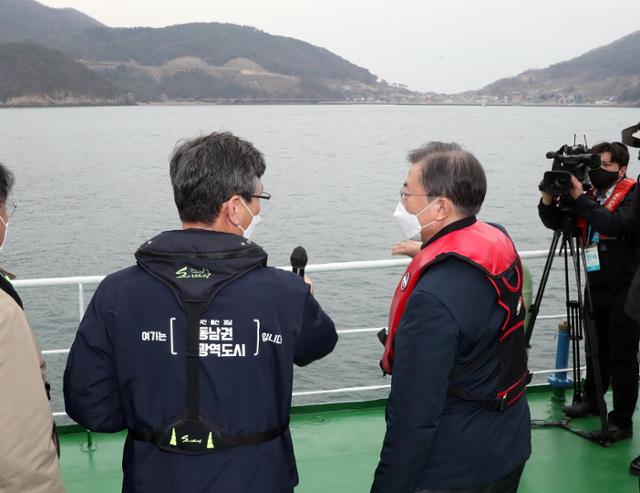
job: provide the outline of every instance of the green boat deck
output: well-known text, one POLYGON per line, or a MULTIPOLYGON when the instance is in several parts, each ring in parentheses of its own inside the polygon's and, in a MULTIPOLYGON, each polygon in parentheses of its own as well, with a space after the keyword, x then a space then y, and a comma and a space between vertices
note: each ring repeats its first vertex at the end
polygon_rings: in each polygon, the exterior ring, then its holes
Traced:
MULTIPOLYGON (((293 407, 291 424, 300 478, 296 493, 314 493, 318 492, 347 493, 368 492, 384 435, 384 400, 353 403, 293 407)), ((605 448, 558 427, 534 427, 532 435, 532 458, 528 461, 518 493, 623 493, 640 491, 637 478, 628 473, 629 462, 640 453, 640 425, 636 425, 634 438, 620 442, 605 448)), ((113 493, 121 490, 121 461, 124 433, 112 434, 91 434, 95 450, 87 451, 87 433, 74 426, 61 429, 61 463, 63 477, 68 493, 113 493)), ((552 420, 561 418, 561 403, 552 401, 550 388, 546 387, 530 388, 528 395, 533 420, 552 420)), ((577 427, 589 430, 599 428, 599 418, 591 417, 571 422, 577 427)))

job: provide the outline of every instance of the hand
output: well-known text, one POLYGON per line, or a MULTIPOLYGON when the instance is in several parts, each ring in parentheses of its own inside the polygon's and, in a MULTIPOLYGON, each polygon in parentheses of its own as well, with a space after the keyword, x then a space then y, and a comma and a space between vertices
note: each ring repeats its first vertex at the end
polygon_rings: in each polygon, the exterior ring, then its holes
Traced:
POLYGON ((310 291, 311 295, 314 295, 315 293, 315 286, 313 281, 309 276, 305 275, 304 276, 304 282, 310 286, 310 291))
POLYGON ((571 195, 574 200, 578 199, 584 192, 584 189, 582 183, 573 175, 571 175, 571 184, 572 186, 570 192, 571 195))
POLYGON ((418 241, 410 240, 406 240, 393 245, 391 251, 392 255, 404 255, 408 256, 412 258, 416 256, 420 251, 422 243, 418 241))
POLYGON ((543 186, 544 180, 541 180, 538 186, 538 188, 541 193, 542 197, 542 201, 545 206, 550 206, 553 202, 553 196, 548 193, 549 192, 544 191, 543 186))

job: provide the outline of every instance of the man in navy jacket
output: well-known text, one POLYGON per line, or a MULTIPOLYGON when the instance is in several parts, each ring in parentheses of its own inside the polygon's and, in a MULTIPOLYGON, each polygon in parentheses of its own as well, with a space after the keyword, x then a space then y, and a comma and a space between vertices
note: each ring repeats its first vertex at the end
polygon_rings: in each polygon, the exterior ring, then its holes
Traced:
POLYGON ((177 492, 274 493, 291 492, 298 481, 291 437, 288 428, 292 387, 293 363, 303 366, 330 353, 338 340, 333 323, 320 307, 301 276, 266 266, 267 254, 250 239, 260 219, 260 201, 271 197, 263 191, 261 178, 265 170, 264 158, 251 144, 228 133, 215 133, 180 144, 172 157, 170 171, 175 200, 184 229, 162 233, 141 246, 136 254, 137 264, 107 277, 99 286, 82 321, 68 358, 64 384, 65 405, 69 416, 89 430, 105 432, 128 430, 123 459, 123 492, 177 492))
MULTIPOLYGON (((506 311, 499 306, 496 290, 478 264, 493 252, 477 251, 474 262, 458 253, 439 256, 422 271, 410 294, 396 330, 391 391, 387 408, 387 430, 371 492, 376 493, 435 493, 449 491, 463 491, 467 493, 511 493, 516 491, 526 461, 530 454, 530 416, 526 398, 522 395, 523 381, 517 382, 518 392, 506 393, 505 406, 488 406, 501 380, 501 337, 508 333, 513 337, 520 360, 516 364, 526 374, 523 326, 519 323, 505 329, 506 311)), ((409 154, 411 167, 401 193, 401 202, 394 214, 407 238, 423 240, 422 251, 413 252, 415 262, 424 252, 477 227, 508 247, 510 242, 502 229, 479 222, 475 218, 486 193, 486 179, 479 161, 455 144, 432 143, 409 154)), ((411 265, 398 288, 396 296, 410 285, 411 265)), ((515 286, 522 283, 516 279, 506 279, 515 286)), ((471 251, 480 245, 461 245, 471 251)), ((510 254, 519 262, 511 243, 510 254)), ((518 303, 513 312, 524 310, 518 303)))

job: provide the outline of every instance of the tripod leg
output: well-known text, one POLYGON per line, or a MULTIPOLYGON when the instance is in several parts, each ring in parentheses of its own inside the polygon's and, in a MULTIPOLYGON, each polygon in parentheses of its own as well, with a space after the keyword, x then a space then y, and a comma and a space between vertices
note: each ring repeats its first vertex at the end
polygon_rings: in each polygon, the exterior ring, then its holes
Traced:
POLYGON ((580 343, 583 339, 584 336, 583 325, 581 318, 580 306, 577 302, 576 316, 576 320, 577 328, 575 336, 578 342, 577 349, 575 354, 575 358, 574 373, 575 377, 574 384, 578 387, 578 392, 582 400, 581 373, 581 358, 580 343), (575 383, 577 381, 577 386, 575 383))
POLYGON ((557 246, 561 236, 561 232, 557 229, 554 233, 546 260, 538 289, 534 301, 529 308, 529 317, 526 328, 526 347, 529 348, 534 326, 540 309, 541 303, 547 283, 556 252, 557 246))
POLYGON ((563 254, 564 270, 565 303, 566 313, 566 318, 568 326, 570 340, 572 344, 573 380, 573 405, 582 401, 582 393, 580 383, 580 369, 579 362, 581 334, 579 330, 579 320, 576 313, 576 301, 571 300, 569 274, 569 252, 570 236, 563 232, 560 250, 563 254))
POLYGON ((578 236, 575 247, 571 239, 569 243, 573 260, 576 279, 576 286, 578 294, 578 302, 581 309, 581 318, 584 325, 585 347, 586 352, 590 355, 594 378, 594 385, 596 393, 597 405, 600 418, 601 430, 599 441, 604 444, 608 442, 608 425, 602 380, 599 353, 599 346, 597 333, 593 324, 591 298, 586 268, 586 259, 582 239, 578 236), (583 273, 585 277, 585 284, 586 300, 589 306, 586 307, 582 298, 581 274, 583 273))
POLYGON ((573 388, 574 392, 573 401, 574 404, 582 402, 583 398, 581 386, 580 353, 580 342, 582 338, 582 334, 580 322, 580 310, 579 303, 572 301, 569 304, 570 317, 569 324, 570 337, 573 344, 572 349, 573 373, 573 388))

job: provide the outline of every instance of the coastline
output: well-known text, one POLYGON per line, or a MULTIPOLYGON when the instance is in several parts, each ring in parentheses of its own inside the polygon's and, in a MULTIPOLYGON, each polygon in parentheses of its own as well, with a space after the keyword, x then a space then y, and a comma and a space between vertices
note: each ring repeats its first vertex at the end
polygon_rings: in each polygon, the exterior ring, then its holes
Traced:
POLYGON ((470 102, 435 102, 371 101, 333 101, 311 100, 229 100, 207 101, 191 101, 169 100, 167 101, 141 102, 116 102, 110 103, 98 102, 94 103, 82 102, 56 103, 46 104, 42 103, 6 104, 0 104, 0 109, 55 108, 102 107, 143 106, 265 106, 308 106, 312 105, 335 106, 442 106, 465 107, 554 107, 567 108, 622 108, 639 109, 640 105, 596 104, 559 104, 539 103, 492 103, 470 102))

